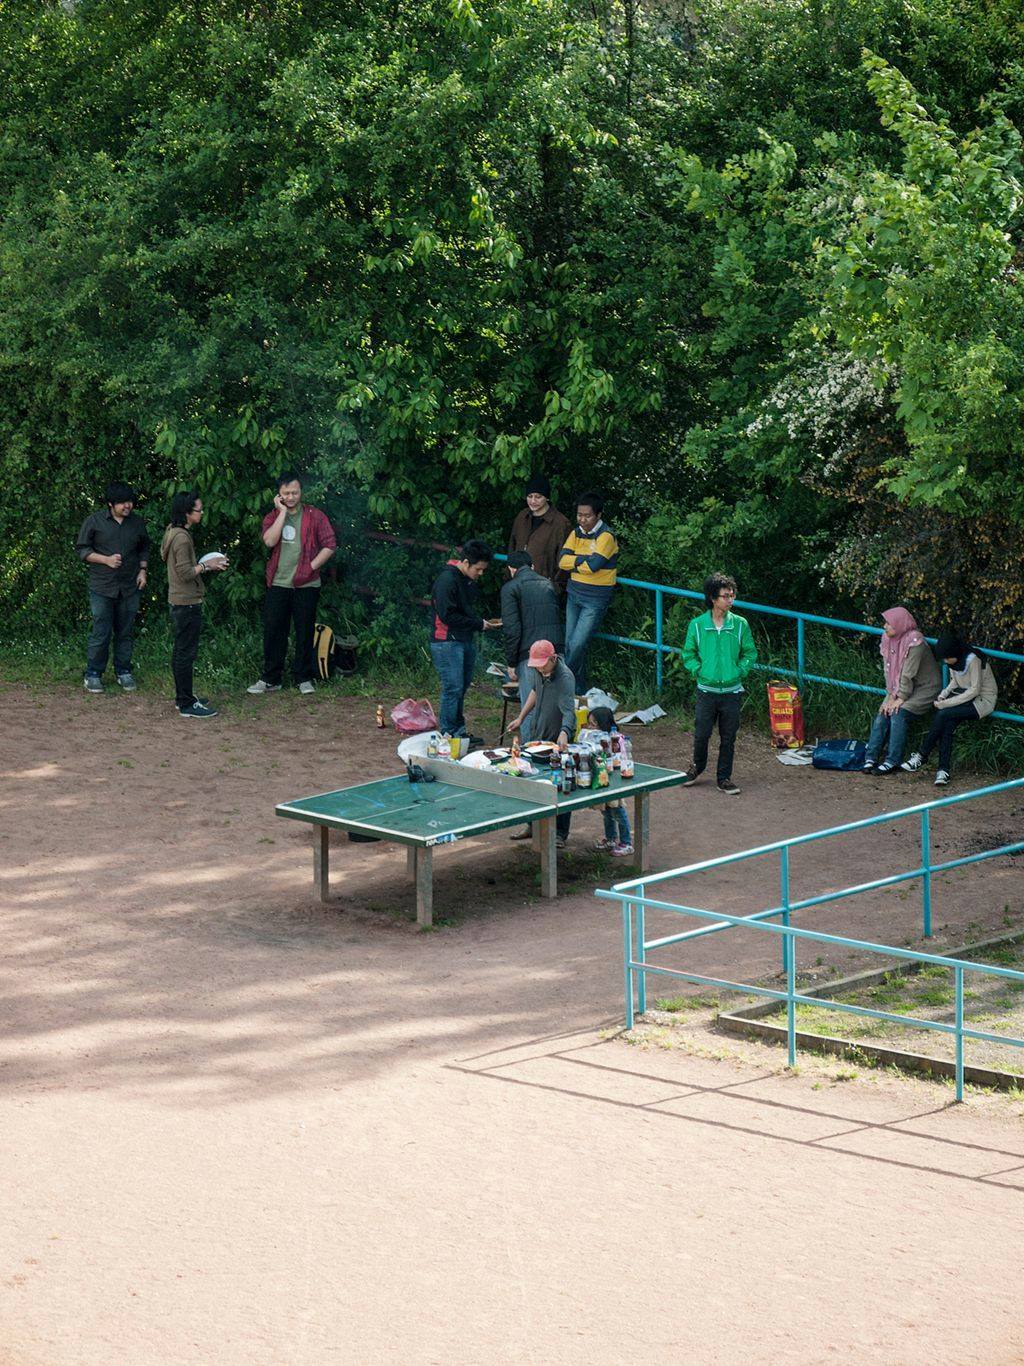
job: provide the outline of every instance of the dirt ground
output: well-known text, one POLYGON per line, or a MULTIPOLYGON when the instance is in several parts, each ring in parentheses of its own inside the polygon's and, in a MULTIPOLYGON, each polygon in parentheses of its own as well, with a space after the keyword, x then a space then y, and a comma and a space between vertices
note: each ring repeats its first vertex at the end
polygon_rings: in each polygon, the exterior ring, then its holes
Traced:
MULTIPOLYGON (((622 871, 586 848, 601 831, 597 815, 576 819, 558 901, 541 900, 533 853, 498 834, 437 851, 435 931, 417 932, 401 854, 382 845, 336 845, 330 905, 313 899, 311 832, 274 817, 273 803, 393 771, 395 737, 373 727, 374 701, 284 696, 243 703, 210 722, 184 722, 158 697, 39 692, 0 683, 0 883, 4 992, 0 1045, 0 1362, 7 1366, 391 1363, 427 1364, 690 1362, 1010 1363, 1024 1361, 1018 1279, 1024 1253, 1024 1136, 1019 1105, 983 1094, 956 1108, 943 1086, 868 1074, 852 1080, 832 1062, 785 1074, 777 1049, 645 1049, 622 1041, 621 929, 614 909, 591 894, 622 871)), ((927 781, 830 775, 778 766, 760 736, 742 736, 737 800, 708 783, 652 797, 654 865, 663 868, 931 798, 927 781)), ((1021 871, 1010 858, 944 877, 936 897, 937 946, 1020 923, 1021 871)), ((891 824, 794 857, 794 891, 803 895, 908 867, 917 850, 912 824, 891 824)), ((885 942, 918 942, 919 893, 902 888, 811 912, 801 923, 885 942)), ((777 970, 778 943, 746 930, 703 938, 678 962, 745 981, 777 970)), ((691 891, 704 905, 741 911, 765 905, 777 891, 777 867, 765 858, 700 878, 691 891)), ((1020 804, 994 798, 957 807, 936 821, 936 848, 949 856, 1018 823, 1020 804)), ((639 758, 679 766, 688 754, 687 734, 672 718, 637 736, 639 758)), ((863 964, 839 955, 814 966, 837 973, 863 964)))

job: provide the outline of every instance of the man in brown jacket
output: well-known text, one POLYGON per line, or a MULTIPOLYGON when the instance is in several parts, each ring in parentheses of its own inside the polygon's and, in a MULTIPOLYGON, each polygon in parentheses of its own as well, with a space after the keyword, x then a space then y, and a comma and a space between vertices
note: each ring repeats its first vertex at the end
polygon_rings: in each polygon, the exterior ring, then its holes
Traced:
POLYGON ((205 589, 202 579, 204 573, 227 569, 228 562, 225 556, 204 556, 202 561, 197 561, 192 535, 193 528, 201 521, 203 510, 202 499, 192 490, 175 494, 172 501, 171 518, 162 540, 161 556, 167 566, 169 603, 173 635, 172 667, 178 713, 186 718, 206 718, 218 715, 216 711, 194 695, 193 672, 202 625, 202 605, 205 589))
POLYGON ((561 550, 571 530, 569 520, 550 503, 551 489, 549 480, 544 475, 535 475, 526 486, 525 495, 526 506, 517 516, 513 524, 508 544, 508 554, 520 550, 530 553, 534 570, 552 582, 560 596, 565 592, 568 574, 559 570, 558 565, 561 550))

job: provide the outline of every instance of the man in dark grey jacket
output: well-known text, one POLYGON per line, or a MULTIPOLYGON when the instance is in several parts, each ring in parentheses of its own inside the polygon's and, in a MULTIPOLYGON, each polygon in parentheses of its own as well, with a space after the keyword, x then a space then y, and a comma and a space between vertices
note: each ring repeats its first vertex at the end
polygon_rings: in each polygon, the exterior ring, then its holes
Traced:
MULTIPOLYGON (((525 705, 529 692, 526 662, 531 648, 539 639, 554 642, 556 650, 561 651, 564 641, 564 632, 555 589, 551 581, 533 570, 530 554, 525 551, 512 551, 508 557, 508 570, 512 578, 501 589, 501 610, 506 658, 510 682, 517 682, 521 707, 525 705)), ((530 730, 522 736, 525 741, 533 737, 529 717, 524 726, 530 730)))

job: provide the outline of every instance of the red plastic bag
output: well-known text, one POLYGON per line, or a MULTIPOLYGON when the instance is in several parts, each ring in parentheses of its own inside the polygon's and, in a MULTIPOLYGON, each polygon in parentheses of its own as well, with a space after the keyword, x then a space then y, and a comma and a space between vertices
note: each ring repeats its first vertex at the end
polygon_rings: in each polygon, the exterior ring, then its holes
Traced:
POLYGON ((406 735, 439 729, 438 722, 429 699, 416 700, 408 698, 397 704, 390 714, 396 730, 406 735))
POLYGON ((797 749, 803 746, 805 739, 804 721, 800 694, 797 688, 778 680, 767 682, 770 727, 773 741, 777 748, 797 749))

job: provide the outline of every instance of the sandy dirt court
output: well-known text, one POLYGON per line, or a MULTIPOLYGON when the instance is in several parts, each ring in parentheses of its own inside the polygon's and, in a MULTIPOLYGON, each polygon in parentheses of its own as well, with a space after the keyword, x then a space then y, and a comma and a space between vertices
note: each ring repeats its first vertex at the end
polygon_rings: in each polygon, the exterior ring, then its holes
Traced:
MULTIPOLYGON (((0 1361, 6 1366, 315 1366, 329 1362, 456 1366, 692 1362, 1010 1363, 1024 1361, 1019 1285, 1024 1257, 1024 1125, 1013 1101, 980 1095, 955 1108, 948 1087, 881 1076, 840 1082, 833 1063, 785 1074, 778 1049, 716 1055, 632 1046, 622 1039, 621 932, 616 910, 591 894, 622 871, 587 848, 601 831, 598 815, 576 817, 557 902, 541 900, 535 857, 500 833, 437 851, 434 931, 417 932, 399 850, 338 842, 330 904, 313 899, 311 831, 274 817, 273 803, 395 771, 394 736, 374 729, 374 701, 286 695, 243 703, 210 722, 184 722, 158 697, 32 691, 0 683, 0 906, 4 938, 0 1068, 0 1361)), ((745 734, 737 752, 741 798, 722 797, 710 782, 652 797, 653 861, 660 869, 931 798, 930 783, 783 769, 759 735, 745 734)), ((937 945, 955 945, 1021 921, 1020 863, 1008 858, 944 878, 936 896, 937 945)), ((803 895, 909 867, 917 849, 911 825, 889 825, 794 858, 795 892, 803 895)), ((848 900, 800 923, 894 943, 918 942, 921 903, 914 887, 848 900)), ((696 971, 752 979, 777 970, 778 943, 750 931, 704 938, 684 959, 696 971)), ((935 821, 941 855, 1019 830, 1023 802, 991 797, 935 821)), ((749 911, 772 899, 777 871, 762 860, 702 879, 703 905, 749 911)), ((673 718, 637 736, 638 758, 680 767, 689 755, 686 731, 673 718)), ((828 961, 837 972, 863 964, 853 957, 828 961)))

